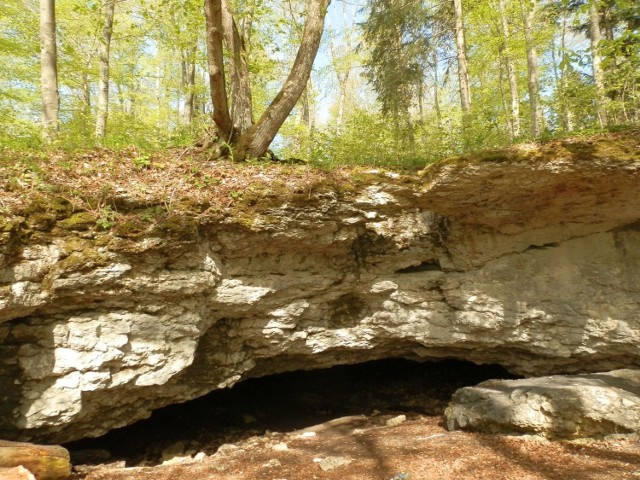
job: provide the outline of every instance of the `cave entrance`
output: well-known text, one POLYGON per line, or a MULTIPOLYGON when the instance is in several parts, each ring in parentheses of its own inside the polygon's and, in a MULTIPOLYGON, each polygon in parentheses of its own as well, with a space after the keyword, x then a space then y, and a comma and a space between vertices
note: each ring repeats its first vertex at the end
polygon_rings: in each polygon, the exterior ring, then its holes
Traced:
POLYGON ((129 466, 144 464, 153 465, 160 463, 168 451, 215 453, 219 446, 272 432, 288 432, 308 427, 348 415, 388 413, 426 415, 441 415, 455 390, 490 379, 515 377, 498 365, 477 365, 470 362, 451 360, 432 362, 418 362, 401 359, 387 359, 310 371, 299 371, 246 380, 229 389, 216 391, 194 400, 156 410, 150 418, 111 432, 99 438, 82 440, 67 444, 74 464, 94 464, 119 461, 129 466))

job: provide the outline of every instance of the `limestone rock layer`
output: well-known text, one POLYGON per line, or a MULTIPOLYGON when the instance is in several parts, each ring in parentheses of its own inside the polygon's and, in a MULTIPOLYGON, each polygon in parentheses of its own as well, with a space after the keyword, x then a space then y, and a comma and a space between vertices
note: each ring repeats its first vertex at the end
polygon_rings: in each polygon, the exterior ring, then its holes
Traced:
POLYGON ((302 204, 287 201, 251 212, 251 221, 229 218, 197 227, 189 235, 124 238, 90 229, 60 229, 56 225, 32 235, 5 234, 2 238, 0 265, 0 438, 60 442, 97 435, 146 417, 156 408, 191 399, 250 377, 393 357, 426 360, 449 358, 499 364, 522 376, 590 372, 640 367, 640 144, 638 140, 622 162, 617 154, 594 145, 566 143, 558 154, 546 157, 524 156, 507 162, 496 159, 445 162, 412 179, 374 171, 356 193, 326 190, 302 204))

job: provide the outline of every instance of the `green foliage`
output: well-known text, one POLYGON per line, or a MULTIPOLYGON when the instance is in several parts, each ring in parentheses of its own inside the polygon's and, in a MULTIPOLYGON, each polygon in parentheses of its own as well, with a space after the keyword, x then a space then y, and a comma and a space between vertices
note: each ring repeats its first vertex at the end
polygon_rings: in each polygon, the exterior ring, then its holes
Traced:
MULTIPOLYGON (((306 110, 300 104, 280 133, 274 148, 278 157, 304 159, 327 168, 342 164, 411 167, 453 154, 528 140, 529 110, 526 73, 527 69, 521 0, 504 0, 511 34, 504 38, 497 0, 463 0, 472 96, 472 111, 463 134, 459 101, 451 3, 433 0, 368 0, 360 13, 349 3, 333 2, 327 21, 327 31, 316 68, 307 87, 306 110), (511 138, 507 60, 515 67, 522 132, 519 138, 511 138)), ((210 106, 204 38, 204 21, 201 0, 134 0, 117 3, 111 53, 111 79, 107 135, 99 144, 115 150, 134 145, 140 154, 132 161, 139 171, 151 167, 149 152, 173 146, 192 146, 210 127, 210 106), (183 115, 188 94, 194 93, 194 117, 189 120, 183 115), (185 75, 191 65, 195 66, 195 84, 188 86, 185 75)), ((534 38, 538 54, 546 137, 601 128, 594 112, 596 93, 592 70, 593 53, 589 46, 587 0, 566 0, 541 3, 534 38)), ((56 0, 59 54, 60 134, 52 148, 70 150, 93 148, 103 3, 94 1, 56 0)), ((39 54, 37 2, 4 0, 0 7, 0 148, 41 149, 39 54)), ((251 22, 251 34, 247 44, 256 120, 262 114, 285 78, 294 59, 303 26, 303 0, 231 0, 239 29, 251 22)), ((606 92, 606 109, 611 125, 640 122, 640 3, 635 0, 602 1, 598 5, 601 11, 603 38, 600 46, 606 92)), ((218 180, 194 173, 186 179, 200 189, 215 185, 218 180)))
POLYGON ((298 143, 288 145, 282 150, 285 157, 308 158, 311 163, 317 166, 330 169, 340 165, 366 165, 405 169, 421 168, 427 163, 441 157, 443 150, 440 138, 434 137, 426 128, 420 127, 411 132, 419 135, 418 143, 425 148, 415 152, 404 148, 401 139, 409 132, 388 128, 388 122, 381 114, 364 110, 356 110, 345 118, 342 133, 337 136, 331 127, 314 131, 313 138, 296 136, 298 143))
POLYGON ((98 211, 98 216, 95 222, 99 227, 105 230, 111 229, 115 224, 116 216, 116 212, 109 206, 105 206, 98 211))
POLYGON ((137 169, 142 170, 148 168, 151 164, 151 160, 149 155, 141 155, 137 157, 136 157, 132 160, 134 165, 137 169))
POLYGON ((407 119, 422 81, 428 50, 428 17, 422 0, 371 0, 370 11, 367 21, 363 26, 363 41, 372 46, 365 64, 366 76, 373 86, 378 96, 384 114, 392 118, 395 124, 399 125, 407 119))

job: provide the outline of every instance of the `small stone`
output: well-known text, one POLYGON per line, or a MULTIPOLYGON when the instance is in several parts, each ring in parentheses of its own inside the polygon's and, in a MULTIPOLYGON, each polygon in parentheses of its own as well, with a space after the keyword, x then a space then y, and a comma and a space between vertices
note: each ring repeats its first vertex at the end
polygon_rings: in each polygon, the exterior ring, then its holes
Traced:
POLYGON ((270 468, 280 467, 282 465, 281 462, 277 459, 271 459, 263 465, 263 467, 270 468))
POLYGON ((218 449, 216 453, 228 454, 236 451, 240 449, 239 448, 238 446, 234 444, 222 444, 218 449))
POLYGON ((163 463, 172 459, 175 457, 184 456, 186 445, 186 441, 179 441, 170 445, 163 450, 161 454, 161 459, 163 463))
POLYGON ((386 280, 384 281, 378 282, 372 285, 370 289, 370 293, 382 293, 386 292, 395 291, 398 289, 398 285, 391 281, 386 280))
POLYGON ((329 471, 351 463, 352 459, 346 457, 330 456, 319 461, 318 463, 320 467, 323 471, 329 471))
POLYGON ((10 468, 0 468, 0 477, 4 480, 36 480, 32 473, 28 470, 22 466, 10 468))
POLYGON ((204 452, 198 452, 193 458, 194 460, 199 462, 204 460, 207 456, 204 452))
POLYGON ((317 436, 317 433, 313 431, 307 431, 309 432, 304 432, 297 437, 301 438, 309 438, 317 436))
POLYGON ((100 467, 104 469, 120 469, 125 467, 126 465, 126 461, 122 460, 118 461, 116 461, 104 464, 101 464, 100 467))
POLYGON ((288 450, 288 446, 286 443, 282 442, 272 446, 271 448, 276 451, 284 451, 288 450))
POLYGON ((410 476, 409 474, 402 472, 400 473, 399 473, 390 478, 389 480, 409 480, 410 476))
POLYGON ((394 417, 386 421, 386 425, 389 427, 394 427, 399 425, 405 422, 407 419, 405 415, 401 415, 394 417))
POLYGON ((162 462, 162 465, 173 465, 189 463, 193 461, 193 458, 190 456, 176 456, 162 462))

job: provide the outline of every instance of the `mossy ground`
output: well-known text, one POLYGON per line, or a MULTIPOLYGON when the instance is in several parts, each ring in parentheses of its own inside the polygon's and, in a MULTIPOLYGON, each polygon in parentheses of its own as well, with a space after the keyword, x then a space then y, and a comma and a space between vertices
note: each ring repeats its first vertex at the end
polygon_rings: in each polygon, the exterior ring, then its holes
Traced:
POLYGON ((332 195, 341 198, 357 195, 366 186, 380 183, 422 187, 444 169, 460 169, 474 163, 544 162, 560 158, 578 162, 587 162, 605 158, 623 162, 640 160, 640 128, 619 132, 558 140, 543 144, 528 144, 445 159, 429 166, 420 175, 415 171, 391 173, 380 168, 364 167, 342 167, 327 171, 306 164, 206 162, 173 149, 157 153, 141 162, 135 149, 113 151, 102 149, 73 153, 0 151, 0 244, 7 243, 17 232, 21 237, 51 231, 100 235, 108 232, 110 236, 134 240, 147 236, 162 235, 185 239, 196 234, 200 225, 225 220, 251 228, 257 215, 268 218, 268 209, 286 204, 304 208, 332 195))
POLYGON ((497 150, 490 150, 448 158, 428 166, 421 172, 423 177, 427 179, 432 178, 446 166, 450 168, 461 169, 468 165, 488 162, 495 163, 509 163, 524 162, 533 164, 562 159, 576 163, 613 159, 620 163, 640 161, 640 128, 631 128, 623 131, 610 133, 560 139, 544 143, 527 143, 497 150))

